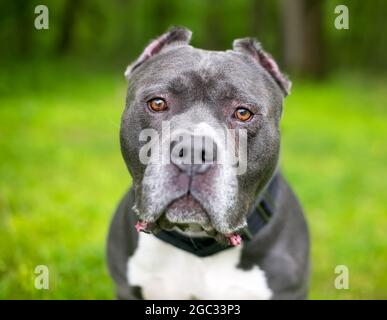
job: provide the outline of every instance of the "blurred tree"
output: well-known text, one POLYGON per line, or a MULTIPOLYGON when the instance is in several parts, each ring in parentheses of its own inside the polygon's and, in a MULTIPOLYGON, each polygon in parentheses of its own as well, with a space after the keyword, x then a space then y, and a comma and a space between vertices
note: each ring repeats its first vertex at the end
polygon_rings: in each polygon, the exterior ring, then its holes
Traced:
POLYGON ((284 58, 287 69, 294 73, 316 77, 321 77, 324 72, 324 43, 322 19, 323 19, 323 0, 282 0, 282 11, 284 26, 284 58))
POLYGON ((92 58, 98 63, 120 65, 135 57, 149 40, 164 32, 171 25, 185 25, 193 30, 193 45, 209 49, 222 50, 229 47, 233 39, 248 36, 255 36, 269 52, 279 61, 282 56, 287 71, 315 77, 319 77, 327 71, 342 69, 370 70, 374 72, 386 72, 387 62, 384 55, 387 50, 387 38, 383 32, 386 28, 387 0, 375 0, 370 3, 359 0, 186 0, 51 0, 47 2, 50 15, 50 29, 42 31, 34 28, 34 7, 39 3, 35 0, 2 0, 0 4, 0 61, 10 63, 5 58, 10 58, 17 64, 19 60, 54 58, 64 55, 70 55, 75 59, 88 61, 92 58), (350 22, 350 30, 337 30, 334 26, 334 8, 340 4, 344 4, 349 8, 350 22))
POLYGON ((76 20, 76 16, 80 9, 82 5, 83 0, 67 0, 64 8, 62 16, 61 31, 58 38, 57 51, 59 54, 68 53, 73 42, 73 37, 75 28, 76 20))
POLYGON ((264 0, 252 0, 251 11, 251 18, 250 25, 253 35, 258 34, 259 34, 262 28, 262 21, 264 17, 263 12, 264 12, 264 8, 263 4, 264 0))
POLYGON ((251 9, 251 16, 250 27, 253 33, 252 33, 267 51, 273 55, 277 61, 281 62, 282 57, 281 56, 282 51, 281 42, 282 35, 280 10, 279 1, 265 0, 252 0, 251 9))
POLYGON ((210 49, 215 50, 221 50, 226 46, 230 45, 225 43, 223 36, 224 16, 222 13, 221 0, 211 0, 213 1, 208 1, 206 19, 205 19, 206 37, 204 46, 210 49))
POLYGON ((151 10, 152 12, 153 21, 152 26, 155 27, 155 36, 164 32, 170 27, 170 24, 173 19, 171 19, 171 15, 172 17, 174 13, 174 3, 171 3, 171 1, 155 0, 151 10))
POLYGON ((32 28, 30 15, 33 7, 28 1, 17 0, 13 2, 13 8, 12 12, 14 13, 16 18, 18 22, 16 26, 15 34, 18 41, 18 50, 19 54, 23 56, 27 56, 31 54, 32 48, 31 38, 32 32, 32 28))

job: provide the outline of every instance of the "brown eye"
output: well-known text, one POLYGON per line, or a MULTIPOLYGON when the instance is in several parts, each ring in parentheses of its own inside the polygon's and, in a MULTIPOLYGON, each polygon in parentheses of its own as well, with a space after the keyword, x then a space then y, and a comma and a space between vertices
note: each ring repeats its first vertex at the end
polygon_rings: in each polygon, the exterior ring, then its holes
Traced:
POLYGON ((253 115, 251 111, 245 108, 238 108, 234 113, 235 118, 239 120, 240 121, 245 122, 251 119, 253 115))
POLYGON ((161 98, 156 98, 149 100, 147 103, 149 108, 153 111, 158 112, 165 111, 167 108, 167 104, 165 100, 161 98))

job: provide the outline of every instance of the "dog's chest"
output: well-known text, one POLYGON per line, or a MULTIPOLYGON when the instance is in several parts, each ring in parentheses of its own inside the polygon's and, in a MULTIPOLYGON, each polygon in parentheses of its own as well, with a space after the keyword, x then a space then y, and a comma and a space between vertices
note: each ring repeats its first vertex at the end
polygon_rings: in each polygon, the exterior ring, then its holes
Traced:
POLYGON ((256 266, 247 271, 237 268, 241 252, 241 247, 232 248, 208 257, 200 258, 166 243, 151 235, 140 233, 138 246, 134 254, 128 261, 128 278, 131 285, 141 286, 144 299, 269 299, 272 293, 268 286, 264 272, 256 266))

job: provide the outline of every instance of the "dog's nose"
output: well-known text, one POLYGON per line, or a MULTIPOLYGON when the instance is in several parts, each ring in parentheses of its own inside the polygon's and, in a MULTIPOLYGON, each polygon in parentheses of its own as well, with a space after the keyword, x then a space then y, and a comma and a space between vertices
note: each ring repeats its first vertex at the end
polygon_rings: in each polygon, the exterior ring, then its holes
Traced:
POLYGON ((206 172, 214 163, 216 161, 217 149, 216 144, 213 139, 207 136, 184 135, 179 137, 179 141, 173 141, 171 144, 171 162, 181 170, 189 175, 192 175, 206 172))

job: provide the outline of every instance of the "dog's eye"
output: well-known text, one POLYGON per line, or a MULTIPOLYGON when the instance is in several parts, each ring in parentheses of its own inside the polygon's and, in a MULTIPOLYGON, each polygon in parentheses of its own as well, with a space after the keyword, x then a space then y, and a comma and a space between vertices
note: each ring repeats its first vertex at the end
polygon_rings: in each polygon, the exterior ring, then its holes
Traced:
POLYGON ((238 108, 234 113, 235 118, 242 122, 245 122, 251 119, 253 115, 253 113, 249 110, 245 108, 238 108))
POLYGON ((158 112, 165 111, 167 108, 167 104, 165 100, 161 98, 156 98, 149 100, 147 103, 149 108, 153 111, 158 112))

